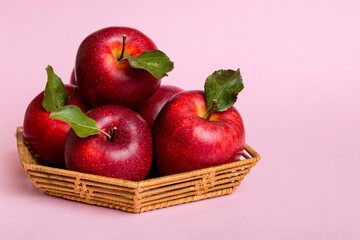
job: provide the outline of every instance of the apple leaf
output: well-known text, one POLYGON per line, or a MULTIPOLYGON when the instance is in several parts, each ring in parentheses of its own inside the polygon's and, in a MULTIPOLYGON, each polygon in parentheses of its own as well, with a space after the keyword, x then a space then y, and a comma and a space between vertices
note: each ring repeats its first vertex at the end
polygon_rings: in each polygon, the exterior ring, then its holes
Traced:
POLYGON ((91 135, 98 134, 102 132, 98 127, 96 121, 90 118, 83 113, 79 107, 72 105, 66 105, 51 112, 50 117, 50 118, 59 120, 63 121, 67 123, 73 128, 75 132, 79 137, 84 138, 91 135))
POLYGON ((48 78, 47 81, 44 93, 44 98, 42 104, 42 105, 47 112, 50 112, 59 108, 65 105, 67 101, 67 97, 68 97, 66 88, 65 86, 59 77, 54 73, 53 69, 49 64, 46 69, 48 78))
POLYGON ((229 108, 236 102, 238 93, 244 88, 242 78, 240 74, 240 70, 238 68, 236 71, 232 70, 220 70, 216 71, 206 79, 205 86, 205 94, 206 106, 209 112, 211 108, 214 100, 216 100, 216 105, 213 110, 216 112, 220 112, 225 111, 229 108))
POLYGON ((161 78, 168 75, 166 74, 171 71, 174 67, 174 63, 166 56, 166 54, 159 50, 154 50, 152 51, 144 51, 141 55, 137 57, 132 57, 134 56, 127 55, 127 58, 131 67, 137 68, 144 69, 151 73, 154 77, 159 78, 161 78))

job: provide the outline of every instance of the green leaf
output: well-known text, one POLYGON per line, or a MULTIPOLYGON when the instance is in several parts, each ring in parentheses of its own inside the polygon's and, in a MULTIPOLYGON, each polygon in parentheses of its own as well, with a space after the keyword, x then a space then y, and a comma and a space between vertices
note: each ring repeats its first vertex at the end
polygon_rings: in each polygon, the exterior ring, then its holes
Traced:
POLYGON ((72 105, 67 105, 62 107, 51 112, 50 117, 50 118, 59 120, 64 121, 69 124, 73 128, 75 132, 79 137, 84 138, 90 135, 98 134, 102 132, 98 127, 96 121, 90 118, 83 113, 79 107, 72 105))
POLYGON ((220 70, 216 71, 206 79, 205 86, 205 94, 206 106, 209 112, 211 108, 214 98, 217 102, 214 111, 220 112, 225 111, 229 108, 236 102, 238 93, 244 88, 242 78, 240 74, 240 70, 238 68, 236 71, 232 70, 220 70))
POLYGON ((42 104, 42 105, 47 112, 50 112, 61 107, 65 105, 67 101, 67 91, 65 86, 59 77, 54 73, 53 69, 49 64, 46 69, 48 78, 44 93, 44 98, 42 104))
POLYGON ((151 51, 147 51, 143 52, 140 56, 136 57, 133 57, 127 54, 127 58, 129 62, 131 67, 137 68, 144 69, 151 73, 154 77, 159 78, 163 78, 161 77, 167 76, 167 73, 174 69, 174 64, 166 55, 166 54, 159 50, 155 50, 151 51))

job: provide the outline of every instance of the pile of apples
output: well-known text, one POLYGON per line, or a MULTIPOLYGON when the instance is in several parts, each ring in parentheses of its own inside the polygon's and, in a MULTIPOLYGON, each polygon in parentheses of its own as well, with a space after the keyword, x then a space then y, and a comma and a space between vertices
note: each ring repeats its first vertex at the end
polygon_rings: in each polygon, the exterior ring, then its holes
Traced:
POLYGON ((49 65, 46 69, 48 78, 45 90, 33 99, 26 110, 23 126, 23 134, 25 142, 36 158, 42 164, 82 172, 116 178, 137 181, 145 179, 151 170, 166 175, 184 172, 232 162, 238 160, 244 149, 245 137, 243 122, 241 116, 233 106, 243 85, 239 70, 217 70, 206 79, 204 91, 198 90, 186 91, 174 86, 161 85, 161 79, 174 68, 173 62, 157 48, 153 41, 138 30, 126 27, 109 27, 97 31, 86 37, 80 45, 76 57, 75 66, 70 84, 64 84, 49 65))

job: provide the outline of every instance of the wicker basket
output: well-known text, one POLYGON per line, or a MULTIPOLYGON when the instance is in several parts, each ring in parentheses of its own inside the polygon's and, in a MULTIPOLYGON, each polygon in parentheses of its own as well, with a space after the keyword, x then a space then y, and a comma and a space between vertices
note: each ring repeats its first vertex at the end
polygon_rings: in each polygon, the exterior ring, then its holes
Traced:
POLYGON ((260 159, 260 155, 247 145, 245 147, 246 152, 244 153, 239 161, 218 166, 183 173, 160 177, 152 178, 137 182, 99 176, 45 166, 38 164, 24 143, 22 131, 22 127, 18 127, 16 133, 17 145, 21 163, 27 174, 34 185, 42 190, 46 194, 80 202, 117 209, 129 212, 138 213, 165 207, 199 200, 232 193, 251 169, 260 159))

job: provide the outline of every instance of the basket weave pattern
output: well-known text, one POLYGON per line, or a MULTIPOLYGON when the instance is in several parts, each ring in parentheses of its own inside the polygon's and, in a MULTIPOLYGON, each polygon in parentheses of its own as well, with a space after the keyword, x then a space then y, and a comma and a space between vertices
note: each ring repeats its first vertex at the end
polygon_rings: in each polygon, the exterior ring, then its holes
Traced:
POLYGON ((213 167, 178 174, 148 179, 137 182, 105 177, 50 167, 45 166, 38 164, 24 142, 22 132, 22 127, 18 127, 16 132, 17 144, 21 164, 35 187, 39 188, 46 194, 67 199, 110 208, 119 209, 123 211, 138 213, 165 207, 199 200, 232 193, 251 169, 260 159, 260 155, 253 150, 250 146, 246 145, 241 160, 235 162, 213 167))

